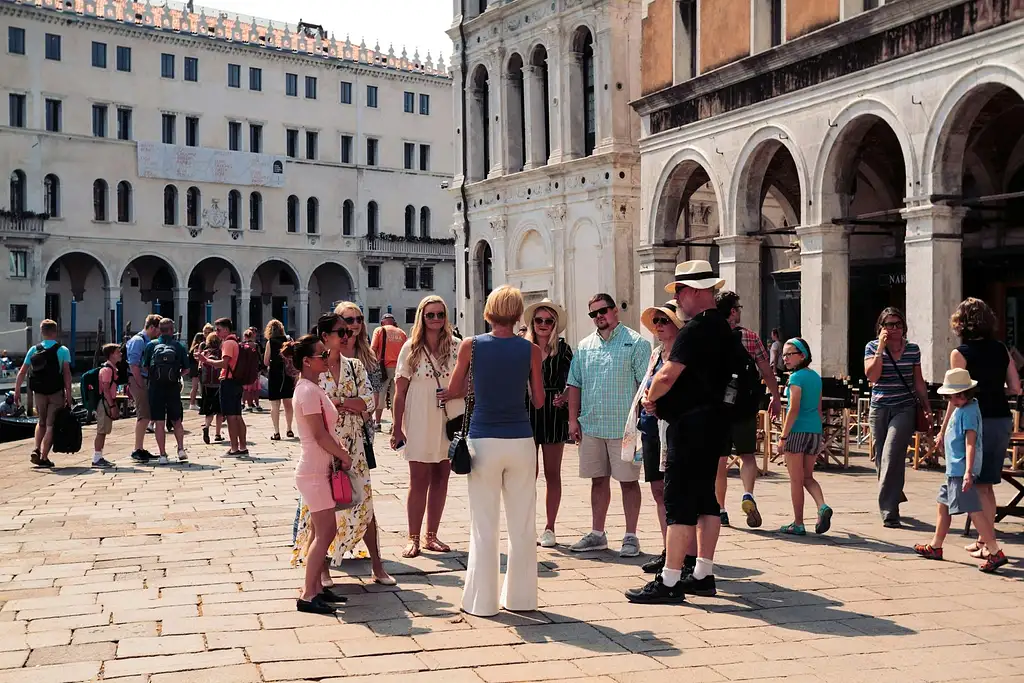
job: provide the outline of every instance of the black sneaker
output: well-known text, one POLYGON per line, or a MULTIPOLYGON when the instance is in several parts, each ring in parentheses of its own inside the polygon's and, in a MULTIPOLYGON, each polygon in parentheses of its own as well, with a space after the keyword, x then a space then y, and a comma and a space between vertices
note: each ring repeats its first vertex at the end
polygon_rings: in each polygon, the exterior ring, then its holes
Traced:
POLYGON ((101 457, 100 459, 93 462, 92 465, 93 468, 102 468, 100 469, 111 468, 115 466, 115 465, 104 458, 101 457))
POLYGON ((683 577, 677 585, 684 593, 704 597, 714 597, 717 593, 714 575, 709 575, 702 579, 696 579, 692 573, 683 577))
POLYGON ((665 586, 660 574, 640 589, 630 589, 625 592, 625 597, 631 602, 645 604, 681 604, 685 602, 685 594, 682 589, 683 581, 679 581, 671 588, 665 586))
POLYGON ((203 436, 203 440, 205 444, 210 444, 211 442, 209 430, 209 427, 203 427, 202 432, 203 436))
POLYGON ((883 520, 883 525, 885 528, 898 529, 902 527, 901 519, 897 518, 891 518, 883 520))
POLYGON ((642 572, 649 574, 660 574, 660 573, 664 567, 666 559, 665 550, 663 550, 660 555, 653 558, 641 566, 642 572))
POLYGON ((722 509, 720 512, 720 519, 722 527, 729 527, 730 525, 729 516, 726 510, 722 509))
POLYGON ((132 452, 130 456, 132 460, 145 463, 152 459, 152 455, 147 451, 143 449, 139 449, 132 452))

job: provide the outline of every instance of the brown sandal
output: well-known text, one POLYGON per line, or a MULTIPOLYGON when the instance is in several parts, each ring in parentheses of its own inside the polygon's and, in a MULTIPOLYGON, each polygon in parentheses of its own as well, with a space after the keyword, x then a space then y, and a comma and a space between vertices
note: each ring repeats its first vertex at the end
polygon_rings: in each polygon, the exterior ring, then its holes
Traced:
POLYGON ((436 533, 432 532, 428 532, 426 535, 426 541, 424 548, 433 552, 444 553, 451 552, 451 548, 446 544, 438 540, 436 533))
POLYGON ((420 539, 419 535, 409 534, 409 544, 403 552, 401 557, 409 559, 414 558, 420 555, 420 539))

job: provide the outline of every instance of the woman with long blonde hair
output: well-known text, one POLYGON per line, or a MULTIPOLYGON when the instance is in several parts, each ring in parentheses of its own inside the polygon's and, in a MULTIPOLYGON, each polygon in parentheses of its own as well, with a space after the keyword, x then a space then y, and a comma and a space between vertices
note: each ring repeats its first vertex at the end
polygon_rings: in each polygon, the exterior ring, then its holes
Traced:
POLYGON ((271 404, 271 417, 274 430, 271 440, 281 440, 280 427, 280 411, 283 403, 288 437, 293 439, 293 398, 295 386, 295 379, 281 353, 284 345, 289 340, 282 322, 276 319, 271 319, 266 326, 263 335, 266 341, 262 363, 268 368, 268 399, 271 404))
POLYGON ((454 340, 448 308, 441 296, 430 295, 419 303, 410 338, 403 346, 399 355, 396 373, 396 395, 394 405, 394 427, 390 444, 410 463, 410 483, 407 504, 409 543, 402 555, 408 559, 420 554, 420 532, 425 511, 427 519, 427 530, 424 548, 437 552, 449 552, 450 548, 436 537, 445 505, 450 468, 447 453, 450 442, 446 433, 446 421, 464 414, 465 404, 463 398, 449 399, 447 386, 457 361, 458 345, 454 340))

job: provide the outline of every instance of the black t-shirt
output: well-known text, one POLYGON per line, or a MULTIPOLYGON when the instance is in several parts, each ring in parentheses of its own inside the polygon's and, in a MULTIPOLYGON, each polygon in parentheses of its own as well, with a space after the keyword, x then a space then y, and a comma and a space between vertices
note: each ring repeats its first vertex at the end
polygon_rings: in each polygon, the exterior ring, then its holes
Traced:
POLYGON ((999 418, 1012 417, 1005 391, 1005 383, 1010 361, 1006 347, 1000 341, 988 339, 978 339, 965 341, 957 349, 966 360, 966 367, 972 378, 978 382, 977 400, 983 418, 999 418))
POLYGON ((673 423, 687 413, 704 408, 722 408, 725 391, 732 374, 730 363, 734 342, 729 322, 715 309, 709 309, 691 319, 679 332, 672 347, 669 360, 684 365, 685 368, 668 392, 657 403, 657 412, 659 417, 673 423))

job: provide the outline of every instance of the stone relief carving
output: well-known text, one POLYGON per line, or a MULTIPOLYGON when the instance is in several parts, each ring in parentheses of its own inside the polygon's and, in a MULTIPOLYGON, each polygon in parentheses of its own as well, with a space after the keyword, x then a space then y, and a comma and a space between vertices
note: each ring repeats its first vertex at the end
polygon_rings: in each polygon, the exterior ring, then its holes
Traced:
POLYGON ((490 218, 490 228, 497 239, 504 239, 507 231, 507 217, 504 215, 500 215, 490 218))
POLYGON ((547 209, 547 214, 557 228, 563 227, 566 217, 567 209, 565 204, 557 204, 547 209))
POLYGON ((713 212, 713 207, 703 202, 697 202, 689 205, 691 225, 707 225, 713 212))
POLYGON ((227 219, 227 213, 219 207, 219 199, 211 199, 209 208, 203 210, 202 214, 204 223, 209 227, 216 228, 222 228, 226 225, 227 219))

